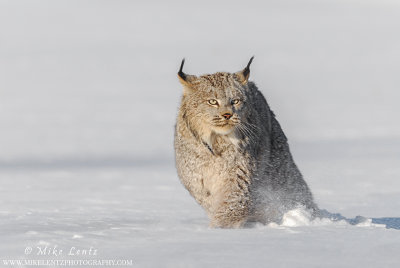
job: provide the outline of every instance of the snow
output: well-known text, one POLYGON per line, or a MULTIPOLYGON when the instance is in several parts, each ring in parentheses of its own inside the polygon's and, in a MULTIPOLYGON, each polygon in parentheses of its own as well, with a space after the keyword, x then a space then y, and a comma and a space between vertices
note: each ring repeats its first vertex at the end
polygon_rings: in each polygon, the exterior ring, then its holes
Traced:
POLYGON ((399 77, 400 59, 399 46, 400 5, 395 1, 311 1, 202 1, 189 3, 182 1, 95 1, 0 1, 0 10, 0 238, 0 259, 133 259, 133 267, 397 267, 400 263, 400 172, 399 77), (289 139, 294 158, 310 187, 319 206, 338 218, 311 220, 304 210, 295 210, 286 214, 283 223, 238 230, 209 229, 205 214, 179 182, 174 166, 173 151, 173 128, 181 91, 176 75, 181 59, 186 58, 185 71, 193 74, 240 70, 254 54, 251 76, 268 100, 289 139), (63 249, 63 256, 37 256, 37 249, 45 247, 63 249), (97 256, 71 256, 66 254, 72 249, 88 249, 97 249, 97 256), (357 222, 357 215, 367 217, 366 221, 357 222), (32 254, 24 254, 27 247, 33 247, 32 254))

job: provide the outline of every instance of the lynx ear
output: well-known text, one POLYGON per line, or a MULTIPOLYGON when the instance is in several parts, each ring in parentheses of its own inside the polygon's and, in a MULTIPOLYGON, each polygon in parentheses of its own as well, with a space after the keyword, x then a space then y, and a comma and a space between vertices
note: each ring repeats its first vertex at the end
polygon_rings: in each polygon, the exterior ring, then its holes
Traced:
POLYGON ((196 76, 192 75, 188 75, 183 72, 183 68, 185 61, 185 59, 183 59, 178 73, 178 77, 181 84, 183 85, 184 89, 184 94, 190 93, 193 92, 193 83, 197 78, 196 76))
POLYGON ((243 70, 236 73, 235 74, 236 78, 241 84, 245 85, 248 81, 248 80, 250 73, 250 68, 249 68, 254 58, 254 56, 253 56, 248 63, 248 64, 243 70))

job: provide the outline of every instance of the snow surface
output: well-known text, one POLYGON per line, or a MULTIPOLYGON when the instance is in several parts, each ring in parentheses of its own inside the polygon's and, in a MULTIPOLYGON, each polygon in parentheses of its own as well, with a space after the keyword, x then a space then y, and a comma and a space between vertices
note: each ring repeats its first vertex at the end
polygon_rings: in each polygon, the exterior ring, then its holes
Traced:
POLYGON ((185 1, 0 1, 0 259, 79 259, 73 256, 36 256, 35 247, 60 248, 68 252, 71 247, 83 249, 96 248, 99 255, 81 257, 91 259, 133 259, 133 267, 398 267, 400 263, 400 104, 400 75, 400 6, 397 1, 332 1, 208 1, 191 2, 185 1), (240 70, 254 54, 251 76, 268 100, 289 139, 292 152, 320 207, 345 218, 332 221, 327 218, 310 221, 305 211, 297 210, 287 213, 283 223, 238 230, 209 229, 205 212, 198 206, 179 182, 174 168, 173 151, 173 128, 181 91, 176 75, 182 57, 186 57, 185 72, 196 74, 240 70), (358 214, 370 219, 365 222, 351 225, 358 214), (26 246, 34 249, 33 255, 25 255, 26 246))

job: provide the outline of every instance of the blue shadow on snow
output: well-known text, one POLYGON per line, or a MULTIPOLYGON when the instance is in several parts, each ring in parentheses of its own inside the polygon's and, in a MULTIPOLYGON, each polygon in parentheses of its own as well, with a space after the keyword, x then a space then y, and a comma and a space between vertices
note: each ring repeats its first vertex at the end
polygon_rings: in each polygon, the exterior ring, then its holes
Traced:
MULTIPOLYGON (((368 218, 360 216, 355 216, 357 217, 349 219, 343 216, 339 213, 331 213, 326 210, 320 210, 320 217, 324 218, 328 218, 332 220, 333 221, 337 221, 344 220, 349 223, 349 224, 354 225, 361 223, 367 220, 368 218)), ((400 230, 400 218, 389 217, 385 217, 381 218, 371 218, 373 224, 383 224, 385 225, 387 229, 395 229, 400 230)))

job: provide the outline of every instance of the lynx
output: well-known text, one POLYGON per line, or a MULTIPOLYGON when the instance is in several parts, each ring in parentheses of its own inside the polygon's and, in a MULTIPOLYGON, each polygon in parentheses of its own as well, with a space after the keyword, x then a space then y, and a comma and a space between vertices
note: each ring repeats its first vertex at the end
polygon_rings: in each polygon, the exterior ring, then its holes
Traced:
POLYGON ((305 207, 315 215, 318 209, 313 200, 311 192, 294 162, 288 146, 287 139, 264 97, 253 82, 249 81, 250 66, 253 56, 246 67, 241 71, 234 73, 220 72, 200 76, 188 75, 183 72, 184 61, 183 59, 177 76, 183 87, 183 94, 175 128, 175 155, 177 172, 182 183, 199 204, 204 208, 210 218, 210 227, 231 228, 245 227, 256 222, 267 224, 271 222, 279 222, 285 212, 298 207, 305 207))

